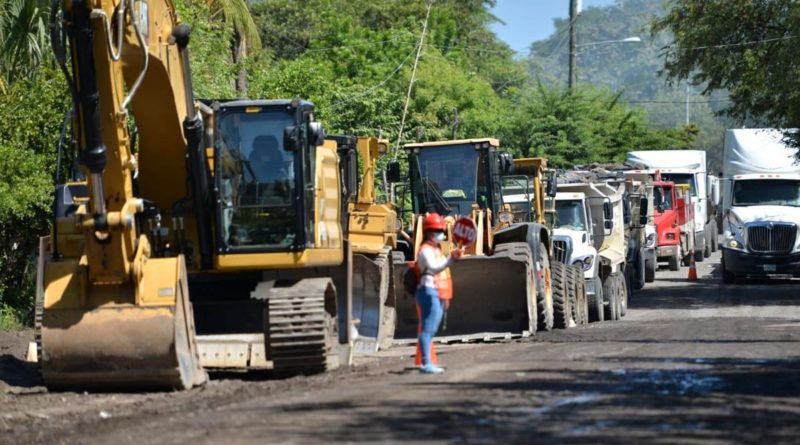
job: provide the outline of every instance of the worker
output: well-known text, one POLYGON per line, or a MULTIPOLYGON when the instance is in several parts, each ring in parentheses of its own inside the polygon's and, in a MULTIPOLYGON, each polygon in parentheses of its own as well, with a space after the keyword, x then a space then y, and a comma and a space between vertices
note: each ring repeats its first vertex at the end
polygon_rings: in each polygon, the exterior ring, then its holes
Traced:
POLYGON ((453 261, 461 257, 462 252, 461 248, 452 250, 450 256, 444 257, 439 244, 446 239, 446 225, 442 216, 436 213, 429 213, 423 221, 423 231, 424 241, 420 248, 416 265, 420 278, 415 297, 420 312, 420 329, 418 341, 421 350, 422 360, 421 372, 428 374, 438 374, 444 370, 431 361, 431 350, 433 339, 438 329, 442 319, 443 311, 448 309, 452 293, 452 282, 449 267, 453 261))

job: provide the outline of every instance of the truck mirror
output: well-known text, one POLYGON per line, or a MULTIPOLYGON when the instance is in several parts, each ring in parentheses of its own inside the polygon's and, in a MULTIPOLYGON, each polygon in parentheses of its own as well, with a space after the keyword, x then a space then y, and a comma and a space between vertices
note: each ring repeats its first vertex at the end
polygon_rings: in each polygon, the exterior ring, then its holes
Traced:
POLYGON ((623 221, 626 226, 631 224, 632 219, 632 211, 629 199, 625 199, 623 203, 623 221))
POLYGON ((612 220, 613 218, 613 213, 610 200, 606 200, 603 204, 603 209, 604 219, 607 220, 612 220))
POLYGON ((401 167, 399 161, 392 161, 387 165, 386 172, 387 181, 391 183, 396 183, 401 181, 401 167))
POLYGON ((547 183, 547 188, 546 193, 548 197, 555 197, 557 194, 557 182, 556 171, 554 170, 549 172, 547 183))
POLYGON ((643 226, 647 224, 648 222, 648 210, 649 202, 647 198, 641 198, 640 205, 640 219, 639 223, 643 226))
POLYGON ((604 229, 608 231, 614 230, 613 229, 614 225, 613 220, 609 219, 608 219, 604 221, 604 229))
POLYGON ((284 128, 283 140, 284 138, 284 149, 287 151, 297 151, 300 145, 300 126, 288 126, 284 128))
POLYGON ((319 146, 323 144, 327 136, 325 130, 321 123, 317 122, 311 122, 309 124, 310 142, 312 146, 319 146))

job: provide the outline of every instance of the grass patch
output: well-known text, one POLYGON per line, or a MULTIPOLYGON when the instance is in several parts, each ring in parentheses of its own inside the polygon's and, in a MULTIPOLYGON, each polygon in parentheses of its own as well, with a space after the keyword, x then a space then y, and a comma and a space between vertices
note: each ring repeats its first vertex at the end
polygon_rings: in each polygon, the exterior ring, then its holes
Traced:
POLYGON ((3 304, 0 308, 0 331, 15 331, 22 330, 24 326, 14 309, 3 304))

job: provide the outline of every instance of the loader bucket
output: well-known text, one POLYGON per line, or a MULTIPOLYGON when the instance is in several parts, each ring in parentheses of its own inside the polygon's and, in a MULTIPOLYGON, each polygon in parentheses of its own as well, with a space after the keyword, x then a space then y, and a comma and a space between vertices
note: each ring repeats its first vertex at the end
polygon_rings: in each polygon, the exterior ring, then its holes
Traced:
MULTIPOLYGON (((445 338, 452 341, 462 341, 503 338, 520 335, 525 331, 534 331, 530 319, 535 320, 536 298, 534 272, 528 249, 527 254, 520 256, 511 255, 506 252, 492 256, 478 256, 464 257, 451 266, 454 296, 447 313, 446 326, 442 326, 437 334, 437 338, 445 338)), ((414 298, 398 296, 398 325, 396 335, 398 339, 416 338, 418 322, 414 298)), ((402 271, 397 271, 395 276, 402 276, 402 271)))
POLYGON ((195 338, 193 315, 189 301, 185 267, 182 257, 148 260, 144 268, 144 279, 143 292, 152 292, 158 295, 142 295, 138 303, 124 302, 124 296, 132 290, 119 286, 115 294, 113 288, 93 287, 81 299, 76 289, 79 275, 68 261, 49 265, 40 261, 36 323, 36 334, 43 382, 49 388, 73 388, 106 390, 136 388, 169 389, 185 389, 205 383, 207 376, 200 366, 195 338), (118 295, 117 301, 107 298, 111 295, 118 295), (165 280, 171 282, 171 287, 166 287, 165 280))
POLYGON ((376 255, 354 254, 353 259, 353 294, 352 313, 357 333, 354 346, 354 353, 373 353, 382 348, 386 348, 394 336, 394 308, 385 306, 390 292, 390 278, 391 266, 388 252, 376 255))

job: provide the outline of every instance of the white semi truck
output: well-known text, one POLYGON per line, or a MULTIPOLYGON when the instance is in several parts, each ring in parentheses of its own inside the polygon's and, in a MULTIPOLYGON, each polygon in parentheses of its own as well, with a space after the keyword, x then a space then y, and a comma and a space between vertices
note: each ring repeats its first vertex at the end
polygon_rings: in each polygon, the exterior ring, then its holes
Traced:
POLYGON ((800 165, 796 159, 797 150, 785 143, 783 131, 773 129, 736 129, 726 131, 724 143, 723 172, 723 219, 722 266, 724 283, 733 283, 737 278, 779 275, 800 276, 800 245, 797 234, 800 223, 800 165))
POLYGON ((716 214, 719 192, 715 189, 717 182, 708 180, 706 156, 706 152, 702 150, 655 150, 653 151, 639 151, 629 152, 627 156, 627 162, 632 165, 643 165, 653 174, 659 170, 662 180, 688 185, 694 210, 695 219, 694 223, 695 261, 702 261, 709 256, 713 250, 712 245, 717 241, 717 227, 716 214))

